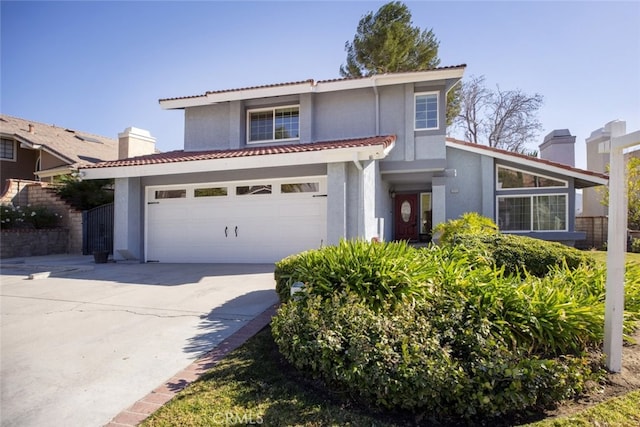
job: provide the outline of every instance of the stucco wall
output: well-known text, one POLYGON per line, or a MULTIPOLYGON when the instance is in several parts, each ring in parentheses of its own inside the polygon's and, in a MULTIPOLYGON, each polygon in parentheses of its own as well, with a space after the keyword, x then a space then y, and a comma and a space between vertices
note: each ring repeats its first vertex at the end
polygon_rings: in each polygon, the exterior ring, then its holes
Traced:
POLYGON ((454 219, 467 212, 482 212, 483 185, 482 174, 481 155, 451 148, 447 148, 447 169, 455 169, 456 176, 450 176, 446 178, 446 216, 447 220, 454 219))
POLYGON ((260 144, 246 144, 246 117, 248 109, 298 104, 300 108, 300 143, 335 140, 392 134, 397 136, 395 147, 387 157, 388 161, 412 161, 416 159, 445 159, 445 88, 441 81, 427 85, 404 84, 379 87, 320 93, 308 93, 291 96, 227 102, 215 105, 185 108, 185 151, 243 148, 260 144), (414 92, 440 91, 440 129, 427 131, 414 131, 414 92))
POLYGON ((375 135, 375 98, 372 89, 358 89, 341 92, 334 92, 317 94, 315 98, 314 117, 314 140, 320 141, 370 136, 375 135))
POLYGON ((67 165, 68 163, 64 162, 59 158, 48 153, 42 150, 40 158, 41 162, 40 166, 40 170, 46 170, 67 165))
POLYGON ((223 103, 223 104, 194 107, 185 109, 185 142, 184 147, 185 151, 196 151, 229 148, 230 125, 229 121, 230 103, 223 103))

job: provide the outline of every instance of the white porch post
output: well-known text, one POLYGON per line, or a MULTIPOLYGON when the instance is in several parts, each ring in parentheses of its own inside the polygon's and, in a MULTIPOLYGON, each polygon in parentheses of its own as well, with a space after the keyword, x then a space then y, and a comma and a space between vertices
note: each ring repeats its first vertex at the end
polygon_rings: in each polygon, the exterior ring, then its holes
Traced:
POLYGON ((361 225, 359 232, 359 237, 369 240, 373 237, 378 237, 378 220, 376 217, 376 202, 378 187, 378 182, 377 178, 379 175, 377 160, 371 160, 362 163, 361 180, 362 184, 361 189, 360 200, 363 208, 359 210, 361 225))
POLYGON ((441 223, 446 222, 446 177, 434 177, 432 180, 432 221, 433 227, 441 223))
POLYGON ((603 350, 606 356, 606 368, 612 372, 620 372, 622 367, 623 323, 624 299, 624 279, 627 226, 627 199, 625 173, 626 169, 624 160, 623 149, 640 144, 640 130, 623 136, 624 128, 618 130, 614 127, 611 131, 611 140, 600 144, 601 152, 610 151, 609 200, 608 234, 607 257, 607 280, 606 284, 604 346, 603 350))

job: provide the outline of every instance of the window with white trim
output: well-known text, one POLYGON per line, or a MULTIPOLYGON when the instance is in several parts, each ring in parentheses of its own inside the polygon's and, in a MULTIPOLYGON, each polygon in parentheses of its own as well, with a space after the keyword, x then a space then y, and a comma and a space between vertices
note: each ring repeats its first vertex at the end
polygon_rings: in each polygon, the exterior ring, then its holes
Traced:
POLYGON ((562 180, 513 168, 497 165, 497 188, 502 190, 507 189, 520 189, 543 188, 567 188, 569 183, 565 180, 562 180))
POLYGON ((439 93, 436 92, 415 93, 415 130, 422 130, 437 129, 439 126, 438 108, 439 104, 439 93))
POLYGON ((293 140, 299 138, 299 105, 282 107, 250 110, 247 111, 247 134, 248 143, 257 143, 264 142, 293 140))
POLYGON ((0 160, 16 161, 16 145, 14 140, 6 138, 1 138, 0 143, 0 160))
POLYGON ((568 206, 567 199, 568 194, 544 194, 538 195, 529 194, 525 195, 511 195, 497 196, 497 220, 500 230, 505 231, 567 231, 568 206))

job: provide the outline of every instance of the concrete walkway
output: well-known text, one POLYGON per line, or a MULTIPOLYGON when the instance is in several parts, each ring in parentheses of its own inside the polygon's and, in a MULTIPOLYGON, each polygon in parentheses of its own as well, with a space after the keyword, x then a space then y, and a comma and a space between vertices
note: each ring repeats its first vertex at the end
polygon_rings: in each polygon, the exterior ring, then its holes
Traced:
POLYGON ((150 264, 128 263, 93 264, 93 257, 60 256, 2 260, 0 282, 1 339, 0 358, 1 392, 0 425, 5 426, 33 426, 68 425, 72 426, 135 425, 223 356, 268 323, 277 299, 274 289, 273 265, 150 264))

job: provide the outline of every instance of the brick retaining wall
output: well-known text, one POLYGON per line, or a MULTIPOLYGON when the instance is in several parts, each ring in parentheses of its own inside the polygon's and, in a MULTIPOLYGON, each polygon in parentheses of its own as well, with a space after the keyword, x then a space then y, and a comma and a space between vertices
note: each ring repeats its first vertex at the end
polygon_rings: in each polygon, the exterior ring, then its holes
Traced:
POLYGON ((67 253, 67 248, 69 240, 69 229, 57 228, 55 229, 12 229, 0 231, 0 238, 2 243, 0 246, 0 258, 24 257, 67 253))
MULTIPOLYGON (((5 185, 6 191, 0 198, 1 204, 12 204, 15 206, 24 206, 28 204, 32 206, 45 206, 52 211, 60 215, 62 219, 59 225, 63 228, 68 230, 68 239, 65 251, 56 253, 82 254, 82 212, 74 208, 58 196, 54 187, 47 183, 32 181, 9 179, 5 185)), ((1 246, 5 246, 4 241, 1 246)))

